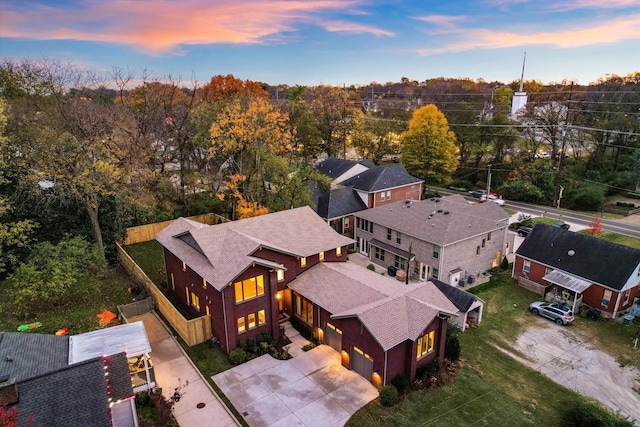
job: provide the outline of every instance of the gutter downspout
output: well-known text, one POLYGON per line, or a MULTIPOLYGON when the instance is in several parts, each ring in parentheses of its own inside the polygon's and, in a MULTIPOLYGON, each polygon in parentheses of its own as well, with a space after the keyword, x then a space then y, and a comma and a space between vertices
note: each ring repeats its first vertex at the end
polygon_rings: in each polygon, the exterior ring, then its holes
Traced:
POLYGON ((223 312, 224 325, 225 333, 225 337, 226 351, 229 352, 229 346, 228 329, 226 311, 226 304, 224 294, 224 288, 222 292, 223 312))
POLYGON ((387 361, 388 351, 385 351, 384 354, 384 363, 383 382, 383 386, 387 385, 386 384, 387 372, 387 361))
POLYGON ((618 294, 616 302, 613 313, 613 318, 615 319, 618 310, 620 299, 622 294, 621 290, 618 294))

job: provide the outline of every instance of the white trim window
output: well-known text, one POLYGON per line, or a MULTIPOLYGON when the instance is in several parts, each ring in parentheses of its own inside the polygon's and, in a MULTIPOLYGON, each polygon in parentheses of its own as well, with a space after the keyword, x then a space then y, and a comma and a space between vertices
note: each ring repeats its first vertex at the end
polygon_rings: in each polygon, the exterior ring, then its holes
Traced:
POLYGON ((524 260, 523 263, 523 267, 522 271, 526 273, 530 273, 531 269, 531 262, 528 260, 524 260))
POLYGON ((604 290, 604 291, 601 304, 604 308, 608 307, 611 300, 612 295, 612 291, 608 290, 604 290))

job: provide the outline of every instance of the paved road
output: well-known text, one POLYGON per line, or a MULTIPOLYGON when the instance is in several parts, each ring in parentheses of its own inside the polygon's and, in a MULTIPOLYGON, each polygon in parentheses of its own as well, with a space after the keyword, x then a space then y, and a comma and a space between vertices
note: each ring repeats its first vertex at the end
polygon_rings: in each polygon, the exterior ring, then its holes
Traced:
MULTIPOLYGON (((564 209, 559 209, 547 206, 542 206, 519 202, 510 201, 506 200, 504 207, 535 216, 543 216, 581 225, 587 227, 594 218, 594 215, 588 215, 564 209)), ((640 238, 640 215, 633 215, 628 217, 616 220, 610 219, 600 219, 603 231, 613 232, 637 238, 640 238)), ((468 194, 441 188, 437 190, 442 194, 461 194, 471 201, 477 201, 477 199, 468 196, 468 194)))

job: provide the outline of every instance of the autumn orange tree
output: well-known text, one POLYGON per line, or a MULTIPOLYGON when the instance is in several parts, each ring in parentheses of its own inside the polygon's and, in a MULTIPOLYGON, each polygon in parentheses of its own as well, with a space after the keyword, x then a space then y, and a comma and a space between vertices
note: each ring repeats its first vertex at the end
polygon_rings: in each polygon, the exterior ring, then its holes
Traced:
POLYGON ((602 230, 602 224, 599 218, 600 217, 595 217, 589 224, 586 230, 589 235, 593 236, 597 236, 601 234, 602 230))
POLYGON ((247 179, 244 175, 234 174, 229 177, 225 184, 226 191, 218 191, 217 196, 221 201, 228 200, 232 205, 233 218, 242 219, 263 215, 269 212, 267 208, 259 205, 257 201, 247 201, 239 190, 241 184, 247 179))
POLYGON ((246 178, 238 189, 247 201, 257 202, 263 199, 265 170, 263 158, 266 153, 270 152, 286 157, 290 155, 292 150, 292 134, 287 124, 288 120, 287 115, 275 110, 268 100, 260 97, 250 99, 245 102, 237 100, 228 104, 217 116, 210 128, 211 144, 209 151, 209 157, 221 157, 226 160, 223 168, 227 171, 226 175, 242 175, 246 178))

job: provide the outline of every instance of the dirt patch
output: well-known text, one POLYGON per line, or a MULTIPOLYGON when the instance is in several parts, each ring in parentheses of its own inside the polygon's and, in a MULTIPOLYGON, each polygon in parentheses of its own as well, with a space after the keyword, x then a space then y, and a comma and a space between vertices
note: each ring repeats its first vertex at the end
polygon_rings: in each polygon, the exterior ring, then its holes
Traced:
POLYGON ((635 425, 640 425, 640 395, 636 390, 640 389, 640 371, 634 367, 621 367, 612 356, 596 348, 592 342, 565 327, 550 323, 533 325, 517 338, 514 349, 517 353, 524 354, 524 358, 503 349, 501 350, 523 363, 544 374, 556 382, 578 393, 597 400, 622 416, 634 421, 635 425))

